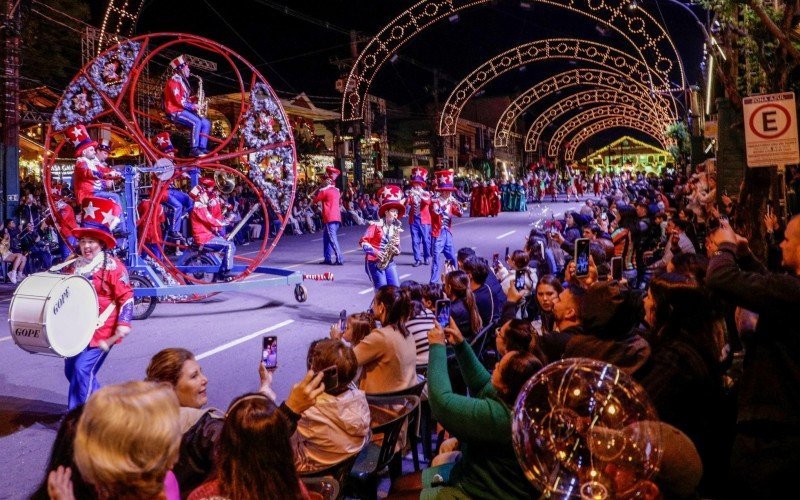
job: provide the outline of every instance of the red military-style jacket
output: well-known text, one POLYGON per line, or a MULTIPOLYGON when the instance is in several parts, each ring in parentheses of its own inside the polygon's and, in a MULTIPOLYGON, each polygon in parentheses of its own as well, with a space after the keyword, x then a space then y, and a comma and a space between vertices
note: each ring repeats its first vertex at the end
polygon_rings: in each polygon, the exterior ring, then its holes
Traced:
POLYGON ((438 237, 441 233, 442 228, 445 227, 452 233, 452 216, 462 217, 463 213, 461 207, 454 198, 450 197, 445 204, 441 198, 434 198, 431 205, 432 225, 431 237, 438 237))
POLYGON ((103 191, 103 181, 117 178, 121 175, 111 168, 104 166, 94 159, 89 159, 81 157, 76 162, 73 176, 74 188, 76 199, 79 206, 81 205, 84 198, 92 196, 94 192, 103 191))
POLYGON ((314 204, 322 202, 322 212, 323 222, 326 224, 333 222, 341 222, 340 193, 339 189, 332 185, 328 185, 320 189, 312 202, 314 204))
POLYGON ((415 203, 414 197, 417 192, 413 188, 406 198, 405 204, 408 209, 409 219, 409 225, 415 223, 417 211, 422 225, 429 225, 432 223, 430 210, 431 200, 431 196, 429 192, 425 190, 418 191, 419 202, 415 203))

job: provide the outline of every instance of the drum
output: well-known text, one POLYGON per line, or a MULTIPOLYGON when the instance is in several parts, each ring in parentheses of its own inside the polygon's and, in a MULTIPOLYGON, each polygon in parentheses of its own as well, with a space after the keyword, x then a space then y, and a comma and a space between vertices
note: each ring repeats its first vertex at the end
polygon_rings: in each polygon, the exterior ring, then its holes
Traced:
POLYGON ((9 311, 10 333, 16 344, 22 349, 31 353, 65 357, 75 356, 87 347, 96 329, 99 314, 98 298, 92 283, 87 279, 78 275, 68 275, 49 272, 40 272, 27 277, 18 286, 11 300, 9 311))

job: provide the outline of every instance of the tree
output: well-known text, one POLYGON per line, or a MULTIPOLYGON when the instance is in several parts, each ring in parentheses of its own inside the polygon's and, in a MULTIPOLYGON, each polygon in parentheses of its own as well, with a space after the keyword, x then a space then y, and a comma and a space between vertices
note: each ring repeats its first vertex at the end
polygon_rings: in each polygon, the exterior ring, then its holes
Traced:
MULTIPOLYGON (((768 4, 761 0, 701 0, 701 4, 714 14, 714 21, 711 32, 716 35, 716 46, 710 49, 715 57, 715 74, 721 82, 725 97, 730 106, 720 106, 720 110, 731 109, 731 115, 736 117, 729 126, 723 126, 723 117, 720 115, 720 145, 726 139, 722 134, 729 134, 728 144, 743 145, 744 127, 742 113, 742 97, 750 94, 779 92, 790 90, 799 91, 800 45, 797 38, 790 38, 793 29, 799 29, 798 16, 800 4, 797 0, 776 0, 768 4), (717 51, 721 51, 725 58, 720 58, 717 51)), ((740 211, 736 222, 744 234, 756 245, 754 250, 762 259, 767 254, 765 245, 756 243, 765 241, 761 220, 772 192, 773 200, 778 196, 777 188, 780 184, 774 168, 746 168, 739 196, 740 211)), ((744 163, 745 151, 739 146, 740 165, 744 163)), ((720 163, 719 168, 729 167, 720 163)))
POLYGON ((45 4, 23 2, 22 21, 22 36, 20 78, 20 87, 24 89, 47 85, 60 93, 82 66, 81 51, 81 32, 83 28, 79 23, 58 13, 67 13, 71 17, 79 20, 90 21, 90 11, 86 0, 48 0, 45 4))

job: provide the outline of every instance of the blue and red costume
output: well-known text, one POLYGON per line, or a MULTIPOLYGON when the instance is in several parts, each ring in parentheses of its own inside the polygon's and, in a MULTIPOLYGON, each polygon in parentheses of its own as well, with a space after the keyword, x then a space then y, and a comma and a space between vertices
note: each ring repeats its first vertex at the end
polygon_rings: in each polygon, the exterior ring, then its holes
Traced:
POLYGON ((340 190, 332 184, 341 173, 341 171, 329 165, 326 169, 326 181, 328 184, 320 188, 313 200, 311 204, 322 203, 322 215, 325 228, 323 234, 323 244, 324 264, 333 265, 342 265, 344 261, 338 240, 338 230, 341 225, 340 190))
POLYGON ((178 124, 192 128, 192 156, 199 156, 207 152, 207 142, 211 127, 210 121, 206 118, 199 116, 197 109, 197 105, 191 97, 191 88, 187 80, 189 73, 189 68, 182 55, 169 62, 174 72, 168 81, 164 89, 163 98, 164 109, 168 119, 178 124))

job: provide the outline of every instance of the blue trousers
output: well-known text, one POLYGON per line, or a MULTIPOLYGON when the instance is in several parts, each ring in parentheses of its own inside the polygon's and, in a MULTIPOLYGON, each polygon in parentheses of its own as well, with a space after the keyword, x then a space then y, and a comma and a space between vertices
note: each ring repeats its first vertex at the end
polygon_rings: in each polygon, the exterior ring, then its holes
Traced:
POLYGON ((422 224, 419 218, 416 218, 413 224, 410 225, 412 245, 412 249, 415 262, 423 261, 423 259, 427 260, 432 255, 431 238, 431 224, 422 224))
POLYGON ((337 233, 340 226, 340 222, 331 222, 326 224, 323 234, 324 260, 327 263, 334 263, 343 264, 343 255, 340 249, 337 233))
POLYGON ((178 189, 174 189, 170 188, 168 191, 167 201, 167 205, 172 208, 173 215, 169 227, 172 232, 180 232, 181 228, 181 220, 184 214, 188 213, 192 208, 193 204, 191 199, 188 194, 178 189))
POLYGON ((110 351, 104 351, 97 347, 88 347, 76 356, 65 359, 65 376, 69 382, 68 409, 70 410, 86 402, 91 394, 101 387, 97 380, 97 374, 110 351))
POLYGON ((208 134, 210 133, 211 125, 209 120, 201 117, 193 112, 185 110, 171 115, 171 119, 178 124, 191 128, 192 134, 192 149, 200 149, 204 150, 207 148, 208 134))
POLYGON ((219 236, 213 238, 202 246, 213 251, 223 251, 223 257, 220 269, 221 272, 226 272, 231 270, 234 264, 235 244, 219 236))
POLYGON ((431 265, 431 283, 441 283, 441 280, 439 266, 439 255, 443 254, 446 260, 450 260, 453 264, 457 261, 453 249, 453 237, 449 230, 442 228, 440 234, 435 240, 435 242, 431 265))
POLYGON ((377 264, 374 262, 367 261, 367 270, 369 274, 375 290, 378 290, 381 286, 390 285, 399 286, 400 283, 397 272, 396 265, 393 261, 383 270, 378 269, 377 264))

